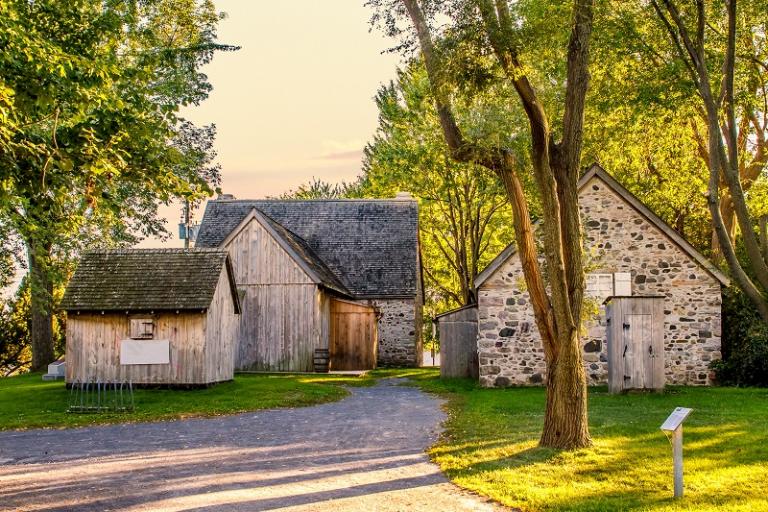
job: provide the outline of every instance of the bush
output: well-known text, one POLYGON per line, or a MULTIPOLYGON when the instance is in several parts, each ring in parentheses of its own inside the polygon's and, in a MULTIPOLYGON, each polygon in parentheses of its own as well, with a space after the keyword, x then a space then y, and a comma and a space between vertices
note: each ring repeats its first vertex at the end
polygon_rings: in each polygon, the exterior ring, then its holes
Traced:
MULTIPOLYGON (((31 350, 30 324, 31 310, 31 292, 26 276, 21 282, 15 295, 6 299, 0 298, 0 377, 28 372, 32 358, 31 350)), ((65 317, 63 312, 56 312, 53 317, 54 354, 58 357, 64 353, 65 347, 65 317)), ((59 287, 55 292, 59 298, 64 291, 59 287)))
POLYGON ((761 319, 754 307, 741 291, 734 289, 729 289, 723 293, 723 319, 722 346, 723 360, 714 362, 711 367, 716 371, 719 381, 726 385, 768 387, 768 326, 761 319))

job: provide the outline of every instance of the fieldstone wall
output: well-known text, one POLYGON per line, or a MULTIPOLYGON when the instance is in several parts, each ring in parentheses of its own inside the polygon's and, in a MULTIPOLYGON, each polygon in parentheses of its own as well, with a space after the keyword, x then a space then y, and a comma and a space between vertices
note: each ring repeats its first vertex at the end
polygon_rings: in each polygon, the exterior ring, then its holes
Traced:
MULTIPOLYGON (((660 230, 621 198, 600 179, 594 178, 581 189, 580 201, 587 244, 590 249, 591 273, 631 272, 633 295, 662 295, 666 297, 664 332, 666 377, 668 384, 709 385, 713 376, 708 367, 710 361, 721 358, 721 284, 660 230)), ((480 381, 483 386, 538 385, 546 380, 546 371, 543 350, 517 256, 513 254, 478 290, 478 344, 480 371, 480 381)), ((599 306, 598 312, 587 324, 583 340, 585 367, 590 383, 604 383, 607 379, 607 350, 605 344, 605 307, 599 306)), ((593 313, 605 297, 598 296, 591 299, 593 313)))
POLYGON ((420 302, 415 299, 375 299, 373 300, 360 301, 377 307, 380 313, 378 324, 378 355, 377 364, 381 367, 420 367, 422 355, 421 325, 422 315, 420 302))

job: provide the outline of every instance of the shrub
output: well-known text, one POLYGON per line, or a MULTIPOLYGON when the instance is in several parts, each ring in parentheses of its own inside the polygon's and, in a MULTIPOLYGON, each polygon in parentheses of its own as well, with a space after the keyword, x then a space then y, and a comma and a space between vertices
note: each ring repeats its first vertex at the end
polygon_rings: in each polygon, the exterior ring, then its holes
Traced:
POLYGON ((735 289, 729 289, 723 293, 723 317, 722 346, 723 360, 714 362, 711 367, 716 371, 719 381, 726 385, 749 386, 759 386, 768 387, 768 326, 761 319, 753 306, 743 293, 735 289))

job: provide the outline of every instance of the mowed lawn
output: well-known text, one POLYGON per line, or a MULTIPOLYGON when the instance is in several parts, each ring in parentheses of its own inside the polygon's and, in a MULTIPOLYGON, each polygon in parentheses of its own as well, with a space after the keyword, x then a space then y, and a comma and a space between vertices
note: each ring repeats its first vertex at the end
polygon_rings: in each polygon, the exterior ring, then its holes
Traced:
POLYGON ((768 389, 670 387, 664 394, 608 395, 606 388, 591 388, 589 401, 591 433, 594 439, 594 447, 571 452, 561 452, 537 447, 545 402, 544 390, 540 388, 482 389, 470 380, 440 380, 434 371, 412 373, 411 378, 424 390, 440 394, 448 399, 449 417, 445 436, 429 453, 454 483, 490 497, 506 505, 528 511, 768 511, 768 389), (695 408, 684 427, 685 497, 681 500, 672 499, 672 474, 671 445, 658 427, 676 405, 695 408))
POLYGON ((348 394, 341 384, 358 385, 369 383, 369 379, 328 375, 290 375, 244 374, 236 375, 234 381, 220 384, 204 389, 182 390, 156 389, 135 389, 135 411, 130 413, 76 414, 67 413, 69 394, 63 381, 43 382, 39 373, 25 375, 0 379, 0 430, 46 427, 72 427, 103 423, 111 423, 168 420, 195 417, 214 416, 269 408, 303 406, 338 400, 348 394))

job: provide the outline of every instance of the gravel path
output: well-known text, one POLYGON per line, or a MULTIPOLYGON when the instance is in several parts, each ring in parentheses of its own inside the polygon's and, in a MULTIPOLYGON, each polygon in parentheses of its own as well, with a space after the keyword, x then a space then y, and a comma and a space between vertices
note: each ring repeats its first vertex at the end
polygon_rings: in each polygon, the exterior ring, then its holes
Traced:
POLYGON ((105 511, 109 510, 156 511, 282 510, 287 511, 478 511, 502 509, 450 484, 435 465, 429 462, 424 450, 435 441, 444 417, 439 401, 414 388, 399 386, 397 380, 384 380, 370 388, 352 388, 350 396, 339 402, 304 408, 272 410, 217 418, 74 429, 0 432, 0 510, 47 511, 105 511))

